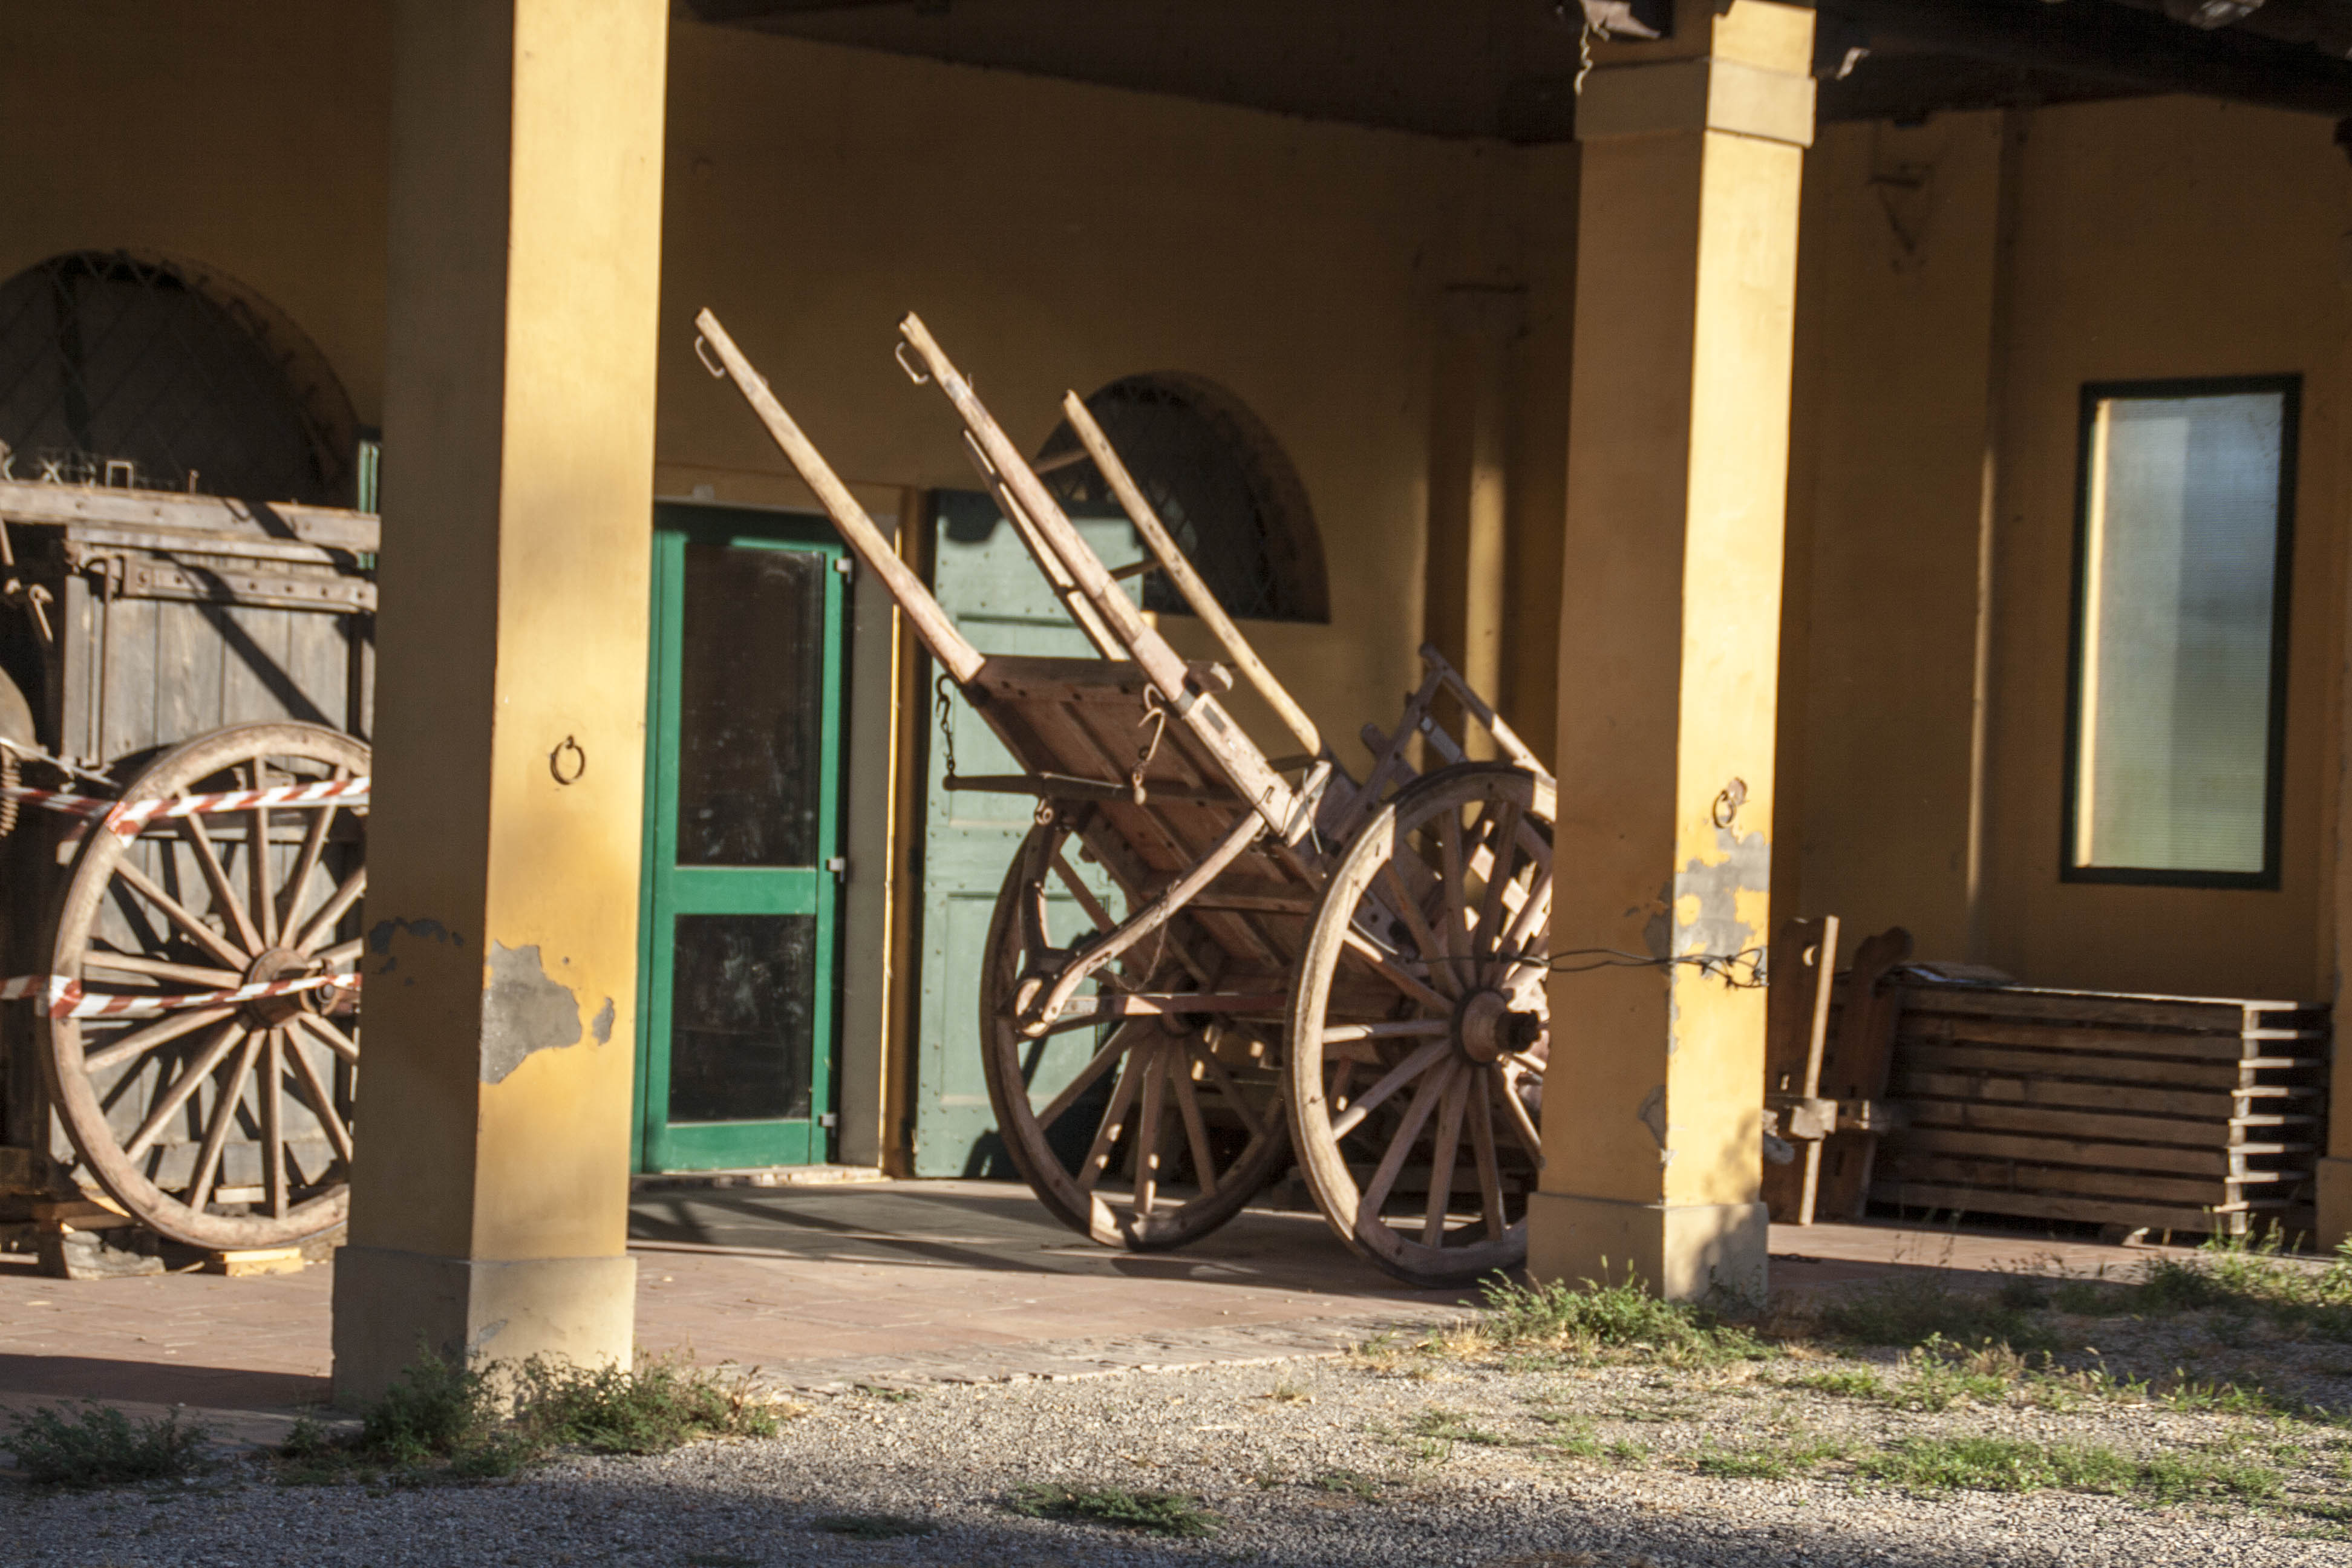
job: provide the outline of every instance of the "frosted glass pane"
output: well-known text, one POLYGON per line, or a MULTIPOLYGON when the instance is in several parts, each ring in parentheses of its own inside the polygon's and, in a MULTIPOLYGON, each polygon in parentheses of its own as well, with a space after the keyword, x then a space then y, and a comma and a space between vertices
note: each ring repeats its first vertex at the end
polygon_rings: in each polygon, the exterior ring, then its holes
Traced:
POLYGON ((2096 407, 2090 450, 2074 863, 2083 867, 2252 873, 2264 869, 2273 620, 2286 397, 2274 391, 2204 396, 2103 399, 2096 407))

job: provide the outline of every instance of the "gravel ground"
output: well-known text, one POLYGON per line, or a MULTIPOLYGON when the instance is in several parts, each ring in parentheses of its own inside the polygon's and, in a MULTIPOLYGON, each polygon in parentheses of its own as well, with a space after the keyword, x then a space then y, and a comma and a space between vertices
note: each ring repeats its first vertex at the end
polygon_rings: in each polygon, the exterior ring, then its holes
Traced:
MULTIPOLYGON (((1393 1350, 1365 1355, 1059 1383, 932 1386, 910 1392, 856 1392, 812 1400, 775 1440, 702 1444, 653 1459, 564 1458, 516 1484, 418 1487, 277 1487, 242 1459, 199 1484, 56 1496, 0 1484, 0 1563, 48 1565, 645 1564, 671 1568, 952 1564, 1030 1568, 1239 1562, 1326 1565, 1631 1568, 1683 1564, 2352 1564, 2352 1534, 2322 1514, 2352 1506, 2352 1428, 2098 1400, 2059 1410, 2012 1401, 1930 1412, 1788 1386, 1792 1380, 1842 1371, 1898 1375, 1895 1362, 1799 1356, 1696 1373, 1646 1366, 1529 1367, 1393 1350), (2280 1498, 2176 1504, 2064 1491, 1915 1493, 1864 1479, 1848 1459, 1743 1479, 1704 1473, 1725 1455, 1769 1456, 1811 1444, 1862 1458, 1924 1434, 2099 1443, 2136 1456, 2228 1457, 2268 1466, 2284 1482, 2280 1498), (1018 1487, 1050 1484, 1183 1492, 1218 1516, 1214 1534, 1181 1542, 1014 1513, 1007 1505, 1018 1487), (819 1521, 843 1516, 906 1515, 929 1532, 864 1541, 827 1532, 819 1521)), ((2299 1365, 2328 1393, 2352 1373, 2352 1350, 2253 1344, 2237 1353, 2299 1365)), ((2095 1324, 2109 1357, 2134 1330, 2095 1324)))

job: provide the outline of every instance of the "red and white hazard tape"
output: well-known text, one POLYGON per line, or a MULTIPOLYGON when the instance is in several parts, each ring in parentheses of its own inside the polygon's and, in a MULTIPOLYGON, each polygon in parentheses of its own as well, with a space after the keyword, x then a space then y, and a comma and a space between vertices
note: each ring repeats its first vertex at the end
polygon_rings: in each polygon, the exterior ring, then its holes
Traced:
POLYGON ((152 822, 231 811, 316 805, 328 802, 344 805, 368 805, 372 779, 363 776, 269 788, 131 801, 112 800, 58 791, 20 786, 0 786, 0 797, 12 798, 42 809, 101 820, 106 827, 125 838, 134 837, 152 822))
POLYGON ((81 982, 60 975, 30 975, 0 981, 0 1002, 38 996, 43 1013, 52 1019, 110 1016, 154 1016, 168 1012, 219 1006, 234 1006, 262 998, 328 988, 356 991, 362 984, 358 974, 338 973, 251 984, 232 988, 189 994, 88 994, 81 982))

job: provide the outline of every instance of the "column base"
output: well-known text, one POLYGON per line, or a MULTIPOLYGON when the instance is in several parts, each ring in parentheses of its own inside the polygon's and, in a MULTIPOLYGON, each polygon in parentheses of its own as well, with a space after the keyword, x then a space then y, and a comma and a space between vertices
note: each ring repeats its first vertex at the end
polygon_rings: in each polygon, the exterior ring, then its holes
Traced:
POLYGON ((635 1259, 625 1256, 503 1261, 457 1258, 354 1245, 337 1252, 333 1287, 333 1399, 350 1409, 378 1400, 403 1371, 429 1351, 454 1360, 520 1363, 536 1354, 579 1365, 628 1365, 633 1355, 635 1259))
POLYGON ((2316 1247, 2323 1252, 2331 1252, 2352 1237, 2352 1157, 2323 1157, 2316 1163, 2316 1247))
POLYGON ((1715 1291, 1759 1304, 1766 1296, 1769 1214, 1763 1203, 1691 1205, 1635 1203, 1538 1191, 1528 1201, 1529 1275, 1537 1280, 1622 1282, 1631 1274, 1669 1300, 1696 1300, 1715 1291))

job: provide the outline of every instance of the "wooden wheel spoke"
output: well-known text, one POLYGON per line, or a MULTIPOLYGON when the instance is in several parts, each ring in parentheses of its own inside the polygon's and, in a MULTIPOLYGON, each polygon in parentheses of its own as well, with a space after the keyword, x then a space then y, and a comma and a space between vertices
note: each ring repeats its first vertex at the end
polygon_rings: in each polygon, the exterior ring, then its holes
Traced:
POLYGON ((1518 1094, 1517 1074, 1496 1073, 1491 1079, 1492 1090, 1504 1107, 1507 1118, 1522 1146, 1540 1171, 1545 1163, 1539 1129, 1518 1094))
POLYGON ((1381 1209, 1423 1129, 1454 1079, 1457 1060, 1449 1056, 1437 1071, 1424 1078, 1373 1174, 1363 1190, 1357 1208, 1356 1224, 1358 1230, 1379 1225, 1381 1209))
POLYGON ((83 950, 81 964, 85 976, 91 969, 163 979, 178 980, 215 989, 233 988, 243 982, 243 974, 239 971, 184 963, 93 947, 83 950))
MULTIPOLYGON (((1231 1073, 1211 1050, 1204 1050, 1199 1058, 1205 1074, 1218 1090, 1227 1108, 1249 1131, 1252 1146, 1268 1134, 1269 1127, 1261 1121, 1231 1073)), ((1277 1107, 1274 1120, 1278 1121, 1280 1113, 1277 1107)))
POLYGON ((1335 1142, 1349 1135, 1365 1118, 1409 1081, 1427 1071, 1432 1066, 1451 1056, 1451 1039, 1438 1039, 1414 1049, 1331 1122, 1331 1134, 1335 1142))
POLYGON ((209 1201, 229 1131, 243 1102, 245 1079, 251 1070, 261 1042, 258 1034, 247 1033, 235 1067, 217 1097, 186 1200, 187 1207, 202 1212, 209 1201))
POLYGON ((351 1132, 337 1109, 332 1095, 310 1054, 289 1035, 287 1043, 287 1054, 291 1058, 305 1100, 318 1117, 330 1140, 347 1166, 352 1159, 353 1145, 351 1132))
POLYGON ((1370 1040, 1447 1035, 1453 1026, 1450 1018, 1419 1018, 1409 1020, 1327 1026, 1321 1033, 1322 1044, 1332 1045, 1370 1040))
POLYGON ((284 1131, 283 1100, 286 1035, 282 1028, 270 1028, 266 1034, 259 1085, 260 1131, 264 1159, 265 1193, 272 1216, 282 1218, 290 1207, 284 1131))
POLYGON ((231 1016, 237 1009, 231 1005, 179 1011, 136 1028, 102 1047, 85 1050, 79 1064, 85 1076, 95 1077, 141 1055, 196 1030, 231 1016))
MULTIPOLYGON (((1460 994, 1459 977, 1454 975, 1445 949, 1429 925, 1418 900, 1409 895, 1391 861, 1381 866, 1381 878, 1393 900, 1397 917, 1405 924, 1440 990, 1457 997, 1460 994)), ((1387 912, 1381 901, 1372 900, 1372 908, 1387 912)))
POLYGON ((1160 1157, 1169 1066, 1167 1058, 1174 1053, 1170 1048, 1155 1045, 1146 1048, 1151 1060, 1143 1079, 1135 1156, 1134 1207, 1139 1216, 1149 1216, 1154 1208, 1160 1173, 1160 1157))
MULTIPOLYGON (((276 905, 280 930, 293 930, 308 887, 320 862, 333 824, 341 807, 331 800, 313 811, 289 878, 280 892, 276 905)), ((347 777, 346 771, 338 766, 331 776, 338 782, 347 777)))
MULTIPOLYGON (((247 868, 249 894, 247 902, 252 914, 258 921, 264 947, 275 947, 278 932, 277 896, 270 885, 270 812, 268 806, 257 805, 248 809, 247 868)), ((251 765, 251 787, 257 791, 269 787, 269 771, 267 762, 257 759, 251 765)))
POLYGON ((1500 1239, 1508 1228, 1491 1105, 1491 1085, 1502 1076, 1490 1068, 1472 1068, 1472 1075, 1481 1080, 1468 1096, 1473 1150, 1479 1179, 1482 1206, 1489 1237, 1500 1239))
POLYGON ((244 1032, 235 1022, 222 1023, 211 1038, 205 1042, 176 1080, 159 1097, 146 1120, 123 1147, 124 1157, 134 1162, 148 1150, 205 1079, 210 1076, 244 1032))
MULTIPOLYGON (((236 890, 200 813, 192 813, 178 819, 182 837, 193 848, 205 879, 212 893, 215 910, 226 917, 250 954, 258 954, 266 946, 243 899, 236 890)), ((131 851, 125 847, 126 859, 131 851)))
POLYGON ((290 945, 296 952, 307 956, 312 953, 318 943, 331 933, 339 921, 365 894, 366 871, 363 865, 346 877, 328 901, 306 923, 298 938, 290 945))
POLYGON ((355 963, 364 952, 365 938, 354 938, 346 942, 335 944, 313 953, 311 957, 318 963, 331 966, 344 963, 355 963))
POLYGON ((290 1016, 289 1023, 306 1028, 337 1055, 355 1064, 359 1058, 358 1043, 330 1020, 320 1016, 306 1012, 296 1012, 290 1016))
POLYGON ((1454 1002, 1424 982, 1410 974, 1393 961, 1386 952, 1351 925, 1344 934, 1347 946, 1360 956, 1381 977, 1425 1009, 1441 1016, 1451 1016, 1454 1002))
POLYGON ((1478 941, 1489 957, 1499 954, 1502 945, 1496 936, 1500 928, 1505 890, 1516 880, 1517 864, 1515 843, 1521 807, 1516 800, 1504 801, 1499 824, 1492 837, 1494 858, 1486 870, 1475 932, 1478 941))
POLYGON ((1514 956, 1526 952, 1529 940, 1540 929, 1547 929, 1553 890, 1553 877, 1549 867, 1541 869, 1498 949, 1503 952, 1514 956))
POLYGON ((1090 1192, 1097 1184, 1108 1163, 1112 1147, 1121 1130, 1122 1122, 1141 1087, 1140 1077, 1150 1052, 1149 1048, 1130 1053, 1112 1092, 1111 1098, 1077 1176, 1076 1184, 1081 1192, 1090 1192))
POLYGON ((113 868, 113 875, 224 963, 242 974, 252 954, 241 952, 168 893, 129 858, 127 847, 113 868))
POLYGON ((1203 1196, 1214 1194, 1219 1184, 1219 1171, 1213 1157, 1205 1121, 1192 1073, 1192 1058, 1185 1051, 1171 1051, 1170 1076, 1193 1163, 1195 1180, 1203 1196))
POLYGON ((1115 1031, 1086 1066, 1054 1098, 1044 1110, 1034 1112, 1039 1129, 1050 1129, 1126 1050, 1129 1028, 1124 1026, 1115 1031))
POLYGON ((1107 933, 1116 929, 1118 922, 1068 862, 1061 850, 1065 846, 1056 847, 1051 857, 1053 870, 1080 905, 1098 933, 1107 933))
POLYGON ((1444 1246, 1445 1219, 1451 1203, 1454 1170, 1458 1152, 1470 1078, 1475 1069, 1452 1073, 1438 1108, 1422 1237, 1423 1245, 1434 1247, 1444 1246))

